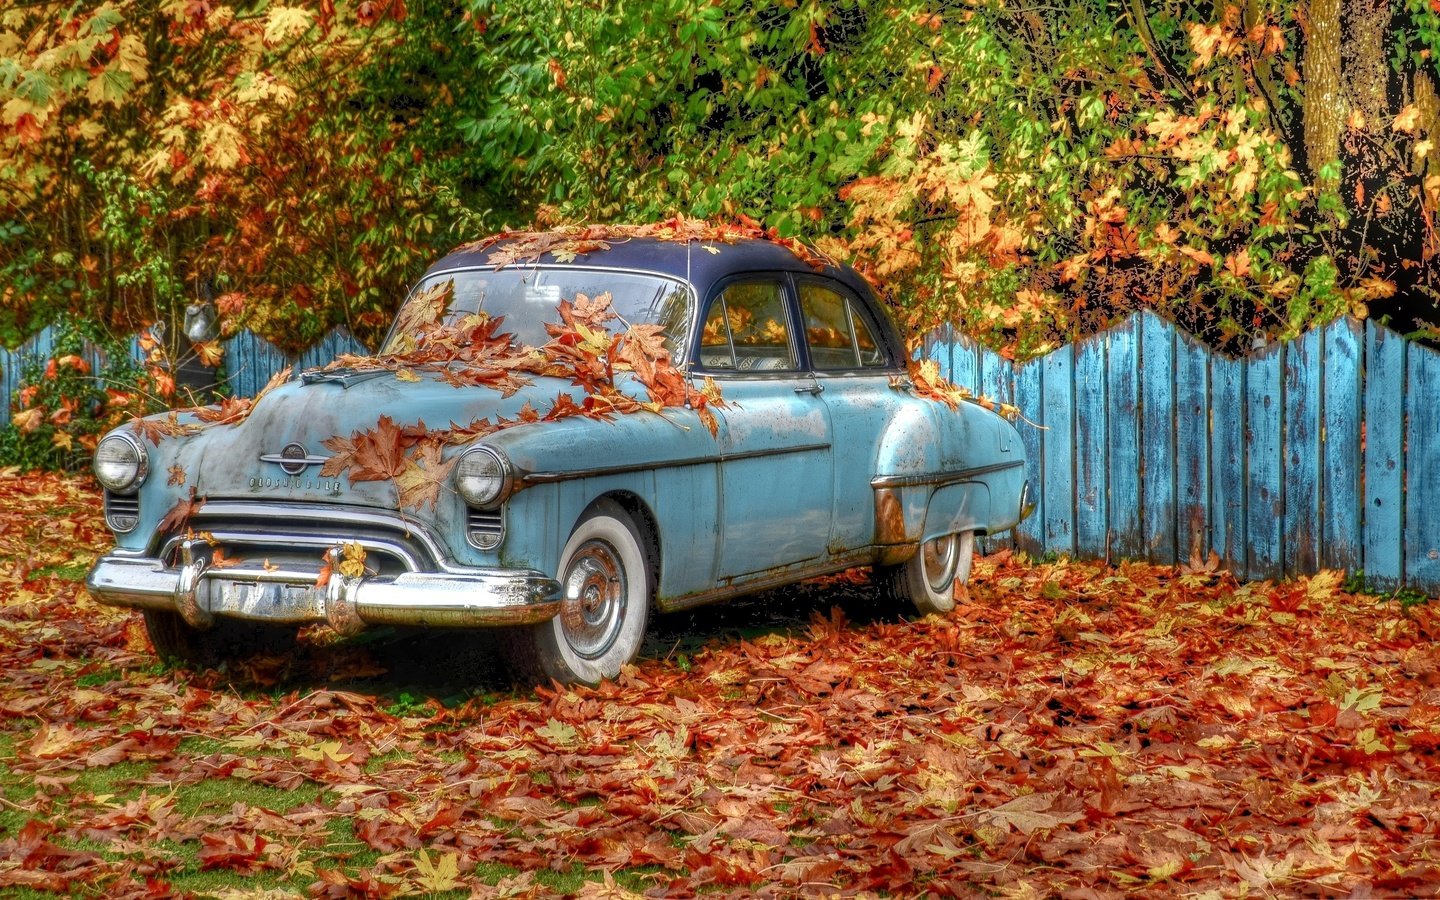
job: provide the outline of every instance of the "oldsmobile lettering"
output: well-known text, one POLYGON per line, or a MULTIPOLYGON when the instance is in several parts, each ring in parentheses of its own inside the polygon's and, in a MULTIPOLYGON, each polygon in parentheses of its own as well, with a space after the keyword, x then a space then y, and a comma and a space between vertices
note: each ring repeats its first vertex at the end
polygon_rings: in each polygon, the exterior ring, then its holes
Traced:
POLYGON ((249 486, 253 489, 280 489, 340 493, 342 482, 338 480, 302 478, 292 476, 288 478, 262 477, 250 477, 249 486))

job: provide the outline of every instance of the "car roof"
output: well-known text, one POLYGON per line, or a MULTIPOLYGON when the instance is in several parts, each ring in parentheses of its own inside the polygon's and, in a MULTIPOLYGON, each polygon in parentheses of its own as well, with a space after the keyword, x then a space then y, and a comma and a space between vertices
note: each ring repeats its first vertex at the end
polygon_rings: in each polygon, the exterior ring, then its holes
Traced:
MULTIPOLYGON (((715 283, 733 274, 760 271, 784 271, 802 274, 822 274, 841 282, 863 297, 874 299, 872 291, 861 276, 848 266, 818 262, 812 265, 783 244, 766 240, 749 238, 732 241, 677 241, 643 237, 607 239, 608 248, 578 254, 570 261, 557 260, 553 252, 547 252, 534 259, 510 264, 517 267, 534 265, 618 268, 655 272, 688 281, 695 289, 698 297, 705 298, 715 283)), ((506 241, 501 240, 479 249, 469 244, 458 248, 431 266, 426 274, 458 268, 491 267, 490 256, 506 247, 506 241)))

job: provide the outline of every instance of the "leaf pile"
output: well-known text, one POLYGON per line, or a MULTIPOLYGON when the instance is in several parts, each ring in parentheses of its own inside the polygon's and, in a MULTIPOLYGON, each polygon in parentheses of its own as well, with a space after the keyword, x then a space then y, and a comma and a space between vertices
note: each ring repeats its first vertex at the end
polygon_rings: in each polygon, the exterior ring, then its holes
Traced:
MULTIPOLYGON (((78 584, 85 563, 106 544, 93 490, 77 481, 0 478, 0 887, 85 896, 243 895, 398 896, 460 889, 480 896, 779 895, 852 891, 969 896, 1433 895, 1440 878, 1434 797, 1440 792, 1440 618, 1433 604, 1412 608, 1344 592, 1334 572, 1291 583, 1242 585, 1202 566, 1185 573, 1148 565, 1032 564, 1004 553, 977 561, 976 578, 950 617, 903 622, 863 613, 878 598, 846 577, 737 606, 760 621, 742 637, 703 623, 687 654, 668 655, 673 633, 616 682, 594 689, 484 694, 446 706, 428 697, 387 700, 372 651, 309 634, 289 657, 258 657, 221 675, 189 676, 156 668, 137 615, 95 606, 78 584), (794 626, 775 609, 821 609, 843 602, 860 624, 835 611, 794 626)), ((683 637, 691 619, 678 615, 654 623, 683 637)))

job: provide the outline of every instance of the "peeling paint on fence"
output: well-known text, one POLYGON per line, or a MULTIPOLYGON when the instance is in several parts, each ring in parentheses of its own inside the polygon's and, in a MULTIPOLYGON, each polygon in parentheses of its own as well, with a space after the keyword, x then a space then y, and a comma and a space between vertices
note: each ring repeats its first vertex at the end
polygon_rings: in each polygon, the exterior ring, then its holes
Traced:
POLYGON ((1031 424, 1019 423, 1041 505, 1011 540, 1025 551, 1182 563, 1214 552, 1227 568, 1248 579, 1278 578, 1332 568, 1361 572, 1377 588, 1409 587, 1440 597, 1440 403, 1440 354, 1373 324, 1346 319, 1236 360, 1215 354, 1157 315, 1145 311, 1100 334, 1019 367, 945 330, 932 337, 925 348, 952 380, 979 393, 1013 402, 1031 424))

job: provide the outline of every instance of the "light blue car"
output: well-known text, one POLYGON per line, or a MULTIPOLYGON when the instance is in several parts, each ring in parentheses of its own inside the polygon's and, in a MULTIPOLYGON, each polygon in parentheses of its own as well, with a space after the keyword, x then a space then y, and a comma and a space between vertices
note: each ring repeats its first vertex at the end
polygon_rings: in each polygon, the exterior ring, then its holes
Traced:
MULTIPOLYGON (((117 547, 94 565, 86 585, 102 602, 141 609, 157 652, 181 662, 204 666, 323 621, 348 634, 366 626, 503 627, 512 662, 524 676, 592 683, 615 676, 638 652, 651 608, 667 612, 853 567, 872 567, 890 592, 930 614, 953 607, 953 584, 968 577, 975 537, 1012 529, 1029 510, 1024 451, 1012 424, 976 403, 950 405, 914 390, 899 337, 864 282, 849 268, 815 264, 772 242, 700 243, 637 238, 585 253, 552 253, 497 268, 498 245, 458 250, 432 266, 411 297, 433 298, 444 285, 444 323, 499 317, 520 346, 543 346, 561 300, 607 295, 622 327, 649 322, 691 389, 718 388, 722 405, 682 404, 595 419, 581 414, 529 422, 566 394, 580 407, 588 395, 571 380, 535 373, 503 388, 459 385, 448 365, 334 367, 300 374, 266 393, 240 422, 205 425, 203 412, 122 427, 102 439, 94 462, 117 547), (502 420, 512 424, 474 440, 453 439, 427 469, 446 476, 428 502, 404 506, 398 482, 327 473, 343 437, 374 427, 382 415, 402 430, 502 420)), ((390 350, 414 345, 413 336, 391 332, 390 350)), ((396 330, 417 319, 407 306, 396 330)))

